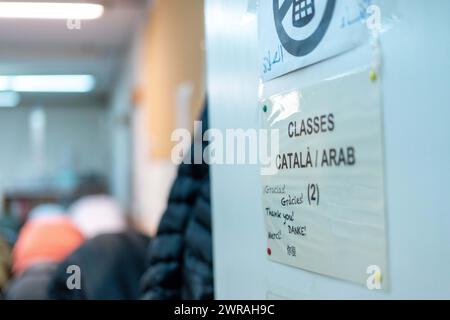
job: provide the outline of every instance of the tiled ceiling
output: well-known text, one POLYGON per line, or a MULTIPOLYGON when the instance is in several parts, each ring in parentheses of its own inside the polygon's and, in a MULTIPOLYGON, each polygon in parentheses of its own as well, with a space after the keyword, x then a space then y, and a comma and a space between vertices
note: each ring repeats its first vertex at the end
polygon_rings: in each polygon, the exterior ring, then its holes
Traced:
MULTIPOLYGON (((98 84, 96 93, 106 93, 112 88, 114 79, 119 71, 127 48, 130 44, 134 33, 140 21, 146 16, 147 0, 110 0, 106 1, 88 1, 92 2, 99 2, 105 5, 105 13, 100 19, 91 21, 83 21, 80 29, 69 29, 65 20, 44 20, 0 19, 0 75, 21 74, 78 74, 85 73, 92 74, 97 78, 98 84)), ((60 0, 56 2, 62 2, 68 0, 60 0)))

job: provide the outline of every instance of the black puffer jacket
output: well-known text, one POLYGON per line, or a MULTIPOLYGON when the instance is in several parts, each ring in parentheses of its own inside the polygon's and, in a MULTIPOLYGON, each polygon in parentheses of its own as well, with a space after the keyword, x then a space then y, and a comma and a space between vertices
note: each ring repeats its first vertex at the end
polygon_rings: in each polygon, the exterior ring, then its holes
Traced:
MULTIPOLYGON (((212 251, 209 168, 205 162, 201 164, 181 164, 178 170, 178 174, 170 193, 167 209, 162 218, 158 231, 149 248, 149 266, 142 280, 143 298, 154 300, 179 299, 196 300, 213 299, 213 286, 212 251)), ((203 132, 207 131, 207 113, 205 108, 202 118, 203 132)), ((207 145, 203 142, 203 150, 207 145)), ((191 159, 193 152, 193 148, 191 148, 191 159)))

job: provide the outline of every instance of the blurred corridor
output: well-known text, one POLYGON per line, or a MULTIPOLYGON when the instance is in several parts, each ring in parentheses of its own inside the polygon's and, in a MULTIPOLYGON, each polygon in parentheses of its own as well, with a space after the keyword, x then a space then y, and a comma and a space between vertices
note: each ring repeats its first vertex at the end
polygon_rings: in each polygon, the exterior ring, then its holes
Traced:
POLYGON ((165 205, 168 191, 175 173, 175 167, 170 160, 170 133, 175 126, 189 128, 202 107, 204 96, 203 38, 202 7, 201 1, 194 1, 195 5, 184 5, 183 13, 178 9, 174 11, 175 1, 154 4, 152 19, 149 2, 142 0, 114 1, 104 1, 104 13, 99 19, 89 20, 0 19, 0 79, 6 82, 17 76, 35 76, 35 86, 18 91, 0 87, 0 125, 2 132, 0 143, 3 155, 0 160, 0 194, 3 200, 2 211, 24 221, 32 208, 39 203, 55 202, 67 205, 83 195, 109 193, 118 201, 127 213, 128 217, 149 233, 154 233, 165 205), (183 22, 196 25, 189 30, 182 30, 183 22), (184 39, 184 43, 173 44, 169 37, 184 39), (86 80, 69 79, 77 76, 91 77, 86 80), (45 82, 50 88, 39 88, 45 82), (55 80, 44 76, 57 76, 55 80), (188 45, 195 40, 196 46, 188 45), (166 53, 169 49, 173 57, 166 53), (182 61, 190 61, 188 66, 182 61))
MULTIPOLYGON (((50 1, 48 7, 42 10, 29 6, 36 2, 18 2, 18 9, 2 6, 8 2, 0 2, 0 146, 2 153, 0 160, 0 236, 12 250, 12 262, 1 254, 0 287, 4 287, 10 264, 14 276, 30 271, 30 266, 46 262, 37 272, 41 274, 63 260, 85 241, 100 235, 118 233, 130 230, 151 236, 155 234, 169 198, 169 192, 176 175, 176 165, 171 160, 171 132, 176 128, 193 129, 193 121, 199 117, 205 101, 204 36, 203 1, 104 0, 91 6, 58 9, 58 1, 50 1), (70 240, 70 233, 61 231, 72 226, 81 232, 81 237, 70 240), (71 19, 79 11, 82 19, 71 19), (70 221, 58 220, 67 216, 70 221), (59 248, 54 242, 62 241, 59 248)), ((9 298, 37 298, 25 294, 20 284, 13 284, 9 291, 9 298)), ((134 285, 127 297, 138 298, 138 281, 134 285)), ((141 245, 139 261, 138 265, 143 263, 147 249, 141 245)), ((112 296, 105 292, 105 297, 118 298, 125 296, 112 296)), ((82 6, 86 1, 72 1, 82 6)))

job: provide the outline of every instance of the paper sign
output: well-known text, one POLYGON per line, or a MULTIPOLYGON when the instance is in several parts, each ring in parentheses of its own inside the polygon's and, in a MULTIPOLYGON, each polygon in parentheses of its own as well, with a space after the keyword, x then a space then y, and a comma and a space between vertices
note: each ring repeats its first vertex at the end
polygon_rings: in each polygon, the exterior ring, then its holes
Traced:
POLYGON ((285 93, 260 101, 264 126, 268 129, 278 129, 280 134, 279 150, 271 157, 276 169, 272 174, 262 175, 263 213, 267 230, 267 255, 271 260, 318 273, 359 283, 365 285, 369 277, 368 270, 379 270, 386 286, 386 246, 385 207, 383 181, 383 154, 380 85, 368 68, 324 81, 310 87, 285 93))
POLYGON ((278 77, 292 71, 312 64, 339 54, 355 47, 367 39, 368 33, 365 22, 368 15, 367 9, 372 0, 265 0, 260 2, 258 26, 259 30, 259 56, 261 68, 261 77, 265 81, 278 77))

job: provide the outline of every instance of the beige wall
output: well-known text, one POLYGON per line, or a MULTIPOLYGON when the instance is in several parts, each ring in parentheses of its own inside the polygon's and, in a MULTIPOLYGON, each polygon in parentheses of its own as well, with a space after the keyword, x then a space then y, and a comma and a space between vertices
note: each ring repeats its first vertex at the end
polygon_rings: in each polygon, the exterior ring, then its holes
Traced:
POLYGON ((172 131, 180 125, 178 110, 180 102, 177 98, 182 87, 192 90, 192 95, 188 95, 188 109, 185 113, 190 119, 183 119, 183 123, 191 128, 200 111, 204 101, 205 72, 204 33, 204 11, 203 0, 162 0, 155 1, 151 9, 151 16, 144 33, 143 58, 141 69, 140 101, 139 105, 148 108, 150 144, 149 156, 154 160, 169 160, 173 143, 170 141, 172 131))
POLYGON ((205 54, 203 49, 204 37, 204 29, 203 0, 162 0, 153 2, 149 22, 144 26, 143 31, 137 42, 136 57, 132 54, 132 60, 135 66, 137 85, 133 100, 135 107, 132 118, 133 164, 133 208, 136 222, 142 230, 152 235, 156 232, 161 217, 167 205, 167 201, 172 182, 176 175, 176 166, 170 159, 172 145, 171 136, 174 129, 182 127, 192 129, 194 120, 198 117, 204 102, 205 70, 205 54))

